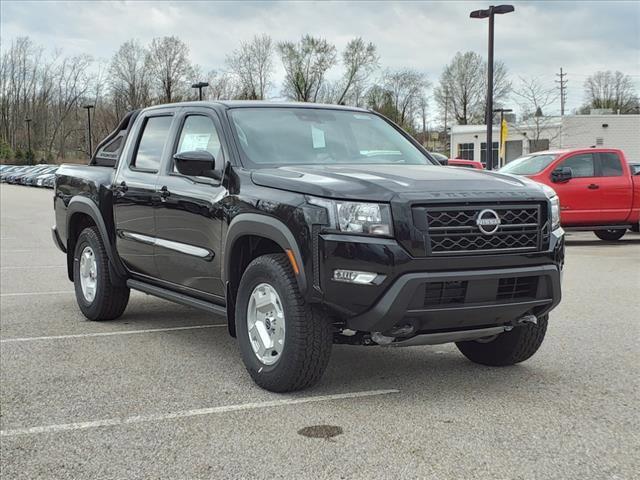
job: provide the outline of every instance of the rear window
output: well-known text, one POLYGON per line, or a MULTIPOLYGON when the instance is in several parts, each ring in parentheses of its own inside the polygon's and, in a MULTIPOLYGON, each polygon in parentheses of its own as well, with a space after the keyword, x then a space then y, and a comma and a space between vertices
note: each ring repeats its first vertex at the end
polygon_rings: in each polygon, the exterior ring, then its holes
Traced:
POLYGON ((142 135, 139 142, 135 157, 131 165, 138 169, 153 171, 158 171, 162 155, 172 121, 172 116, 159 116, 157 117, 149 117, 146 121, 142 135))
POLYGON ((600 153, 600 159, 601 169, 600 176, 609 177, 622 176, 623 172, 622 165, 620 159, 617 154, 609 152, 607 153, 600 153))
POLYGON ((557 157, 556 155, 546 154, 541 155, 530 155, 521 157, 512 161, 498 171, 500 172, 518 175, 534 175, 539 173, 551 164, 557 157))

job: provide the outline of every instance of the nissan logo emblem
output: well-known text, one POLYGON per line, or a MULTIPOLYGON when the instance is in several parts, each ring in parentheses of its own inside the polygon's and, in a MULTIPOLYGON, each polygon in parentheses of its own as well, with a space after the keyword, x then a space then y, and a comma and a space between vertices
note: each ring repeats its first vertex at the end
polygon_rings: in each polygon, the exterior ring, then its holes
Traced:
POLYGON ((481 232, 486 235, 490 235, 497 232, 501 223, 500 218, 496 211, 490 209, 486 209, 481 211, 478 215, 476 219, 476 224, 481 232))

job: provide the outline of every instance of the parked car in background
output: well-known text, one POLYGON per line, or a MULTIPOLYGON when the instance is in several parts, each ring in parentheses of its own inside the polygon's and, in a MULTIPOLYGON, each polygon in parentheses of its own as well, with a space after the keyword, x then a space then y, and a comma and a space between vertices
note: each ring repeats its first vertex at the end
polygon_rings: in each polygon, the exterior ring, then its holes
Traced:
POLYGON ((2 173, 2 182, 12 183, 14 178, 19 176, 26 171, 30 167, 26 166, 14 166, 14 167, 7 169, 7 171, 2 173))
POLYGON ((450 166, 477 169, 482 170, 485 168, 481 162, 472 160, 461 159, 455 158, 457 159, 448 159, 447 165, 450 166))
POLYGON ((35 186, 40 187, 53 188, 55 181, 55 174, 58 168, 57 166, 53 171, 37 177, 36 181, 34 184, 35 186))
POLYGON ((438 162, 442 165, 447 165, 448 161, 448 157, 445 155, 440 153, 434 152, 429 152, 430 155, 438 162))
POLYGON ((501 173, 524 175, 536 181, 552 187, 559 195, 561 207, 561 224, 566 230, 592 230, 598 238, 608 241, 620 240, 629 228, 634 231, 640 230, 640 176, 633 174, 622 150, 601 148, 578 149, 537 152, 514 160, 501 169, 501 173))
POLYGON ((21 182, 25 185, 31 186, 36 185, 36 181, 40 176, 49 174, 57 170, 57 166, 48 166, 37 169, 34 169, 34 171, 24 175, 21 182))

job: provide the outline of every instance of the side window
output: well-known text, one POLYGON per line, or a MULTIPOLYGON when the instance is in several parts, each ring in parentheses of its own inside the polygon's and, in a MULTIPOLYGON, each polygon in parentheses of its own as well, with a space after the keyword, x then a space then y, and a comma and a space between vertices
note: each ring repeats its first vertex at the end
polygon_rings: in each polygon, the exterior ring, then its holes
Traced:
POLYGON ((162 153, 167 139, 172 121, 172 116, 160 116, 156 117, 149 117, 146 121, 137 149, 135 156, 131 164, 132 167, 142 169, 157 171, 161 162, 162 153))
POLYGON ((572 168, 572 175, 574 178, 585 177, 593 177, 595 174, 594 161, 593 154, 577 154, 563 161, 557 168, 568 167, 572 168))
MULTIPOLYGON (((211 118, 201 115, 191 115, 186 118, 181 131, 176 153, 204 150, 212 154, 215 159, 220 158, 223 154, 220 140, 214 123, 211 118)), ((176 168, 174 163, 173 171, 177 172, 176 168)))
POLYGON ((613 153, 600 153, 600 163, 601 167, 600 176, 608 177, 623 176, 623 171, 621 162, 617 154, 613 153))

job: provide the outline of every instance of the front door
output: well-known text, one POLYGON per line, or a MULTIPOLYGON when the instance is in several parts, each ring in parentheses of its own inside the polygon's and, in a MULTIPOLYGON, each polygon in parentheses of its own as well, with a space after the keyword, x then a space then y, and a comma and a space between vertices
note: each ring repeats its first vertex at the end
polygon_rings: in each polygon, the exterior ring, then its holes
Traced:
POLYGON ((154 257, 156 229, 154 214, 154 208, 157 203, 156 184, 161 163, 173 119, 170 114, 159 115, 155 113, 138 119, 140 126, 134 132, 128 158, 122 158, 115 178, 114 193, 114 214, 116 230, 116 243, 119 254, 129 271, 154 278, 157 273, 154 257))
POLYGON ((224 298, 224 287, 221 277, 221 235, 223 214, 219 201, 228 194, 221 181, 205 177, 193 177, 180 174, 175 167, 172 154, 188 151, 206 150, 218 160, 224 160, 226 150, 218 118, 211 109, 191 107, 184 109, 177 120, 178 124, 177 140, 158 179, 157 187, 161 200, 156 211, 157 240, 156 245, 156 261, 159 279, 181 287, 187 293, 202 293, 224 298))
POLYGON ((560 198, 562 224, 568 226, 572 225, 591 224, 599 220, 601 196, 597 184, 594 153, 584 153, 571 156, 560 162, 555 168, 571 167, 572 177, 569 181, 561 183, 554 183, 553 187, 560 198))

